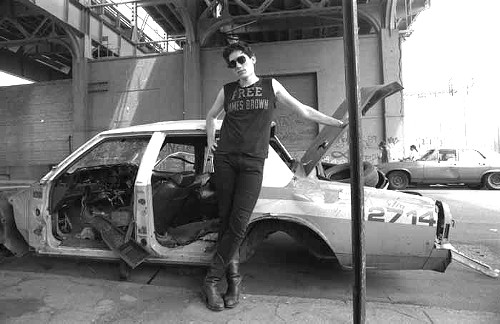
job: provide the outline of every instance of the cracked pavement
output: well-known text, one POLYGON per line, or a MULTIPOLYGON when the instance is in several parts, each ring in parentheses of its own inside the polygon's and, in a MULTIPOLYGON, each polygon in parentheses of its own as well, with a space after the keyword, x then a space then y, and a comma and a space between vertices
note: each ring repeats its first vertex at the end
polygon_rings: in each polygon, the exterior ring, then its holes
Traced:
MULTIPOLYGON (((352 301, 263 295, 243 295, 239 306, 233 309, 220 312, 213 312, 205 308, 197 290, 172 287, 145 285, 99 279, 77 278, 68 276, 28 272, 0 270, 0 322, 7 323, 171 323, 352 323, 352 301)), ((366 302, 366 323, 496 323, 500 322, 500 313, 482 312, 383 302, 366 302)))

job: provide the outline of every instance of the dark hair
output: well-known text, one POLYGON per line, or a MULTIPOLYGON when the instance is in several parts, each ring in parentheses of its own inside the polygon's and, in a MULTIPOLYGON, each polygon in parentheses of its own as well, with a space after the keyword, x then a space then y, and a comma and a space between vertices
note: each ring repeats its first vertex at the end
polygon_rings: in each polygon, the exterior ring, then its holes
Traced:
POLYGON ((226 62, 229 62, 229 58, 230 54, 236 51, 240 51, 245 54, 250 58, 255 56, 254 52, 253 52, 248 44, 244 42, 240 41, 235 43, 230 44, 224 48, 223 53, 222 55, 226 62))

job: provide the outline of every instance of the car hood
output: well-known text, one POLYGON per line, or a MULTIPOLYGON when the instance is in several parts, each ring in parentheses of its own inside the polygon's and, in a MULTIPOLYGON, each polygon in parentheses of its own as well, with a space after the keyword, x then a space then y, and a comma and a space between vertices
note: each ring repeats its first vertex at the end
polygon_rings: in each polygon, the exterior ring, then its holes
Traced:
MULTIPOLYGON (((299 166, 295 172, 302 172, 308 176, 317 164, 324 156, 335 141, 342 133, 344 129, 332 126, 324 126, 312 143, 301 159, 299 166)), ((364 116, 368 110, 381 100, 393 94, 402 90, 404 88, 397 82, 394 82, 386 84, 369 87, 364 87, 360 89, 360 113, 364 116)), ((346 101, 344 100, 331 117, 338 119, 343 120, 348 112, 348 106, 346 101)))

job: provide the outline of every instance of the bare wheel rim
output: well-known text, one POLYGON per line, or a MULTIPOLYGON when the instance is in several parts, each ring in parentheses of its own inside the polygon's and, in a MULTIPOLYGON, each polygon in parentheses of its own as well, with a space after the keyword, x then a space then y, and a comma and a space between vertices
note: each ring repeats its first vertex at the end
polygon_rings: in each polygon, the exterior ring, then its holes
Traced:
POLYGON ((390 182, 393 187, 398 189, 406 187, 408 183, 407 177, 405 174, 398 172, 397 172, 390 175, 390 182))

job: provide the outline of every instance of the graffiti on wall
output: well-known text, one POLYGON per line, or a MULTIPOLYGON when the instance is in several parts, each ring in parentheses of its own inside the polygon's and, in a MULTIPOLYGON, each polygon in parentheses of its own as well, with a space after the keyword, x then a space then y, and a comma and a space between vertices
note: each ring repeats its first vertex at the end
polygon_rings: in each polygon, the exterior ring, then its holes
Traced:
MULTIPOLYGON (((344 132, 338 140, 334 143, 325 157, 324 161, 336 164, 347 163, 349 160, 349 138, 347 132, 344 132)), ((362 160, 375 164, 379 164, 380 154, 379 145, 383 140, 380 136, 370 134, 362 137, 362 149, 363 155, 362 160)), ((392 160, 397 159, 399 155, 399 150, 402 145, 402 141, 397 137, 390 137, 385 140, 391 152, 392 160)))

